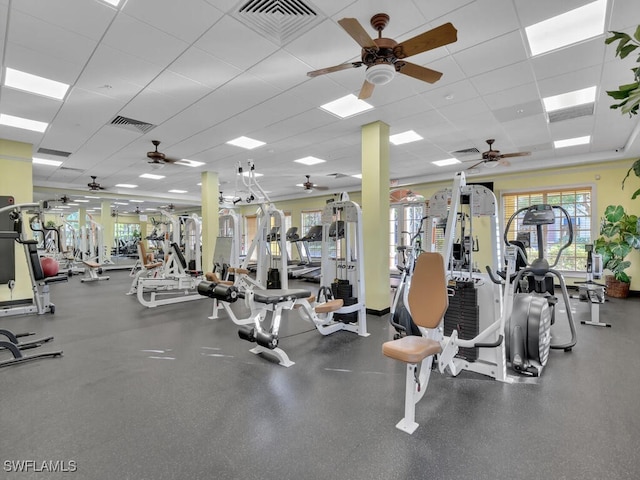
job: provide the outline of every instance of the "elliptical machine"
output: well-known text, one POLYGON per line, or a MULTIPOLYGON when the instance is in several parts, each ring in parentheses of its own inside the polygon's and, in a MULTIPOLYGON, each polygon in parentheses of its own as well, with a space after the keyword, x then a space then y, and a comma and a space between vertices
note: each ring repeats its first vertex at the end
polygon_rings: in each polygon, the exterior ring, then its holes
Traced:
POLYGON ((566 352, 571 351, 577 340, 576 331, 567 290, 563 276, 555 268, 563 251, 573 243, 573 229, 570 215, 563 207, 555 205, 538 204, 519 209, 510 216, 504 231, 504 241, 507 247, 508 272, 501 274, 505 280, 505 288, 514 288, 510 315, 507 315, 506 331, 507 337, 507 360, 515 371, 539 376, 547 362, 550 349, 560 349, 566 352), (568 238, 558 251, 552 264, 544 257, 544 239, 543 226, 556 223, 555 210, 560 211, 566 220, 569 232, 568 238), (529 262, 521 242, 508 240, 508 234, 513 221, 523 212, 522 226, 535 226, 537 242, 538 257, 529 262), (558 278, 571 334, 571 340, 561 343, 551 343, 551 326, 555 323, 557 298, 554 291, 554 278, 558 278), (515 273, 516 258, 527 265, 515 273), (522 291, 524 282, 527 292, 522 291))

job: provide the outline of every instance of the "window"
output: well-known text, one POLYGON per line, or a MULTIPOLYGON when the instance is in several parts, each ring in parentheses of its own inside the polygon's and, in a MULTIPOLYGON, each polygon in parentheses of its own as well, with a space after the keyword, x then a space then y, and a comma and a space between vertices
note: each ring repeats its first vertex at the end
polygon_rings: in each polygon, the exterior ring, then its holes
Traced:
MULTIPOLYGON (((578 187, 539 191, 502 194, 503 214, 503 230, 509 219, 518 209, 536 204, 558 205, 564 208, 571 218, 573 229, 573 243, 563 251, 556 269, 564 271, 584 271, 586 263, 587 254, 584 245, 592 243, 592 194, 591 187, 578 187)), ((556 211, 556 223, 542 226, 545 249, 544 255, 551 265, 554 261, 558 251, 568 239, 569 229, 565 216, 557 217, 560 213, 556 211)), ((522 226, 522 213, 512 223, 509 230, 509 240, 519 239, 529 243, 527 250, 529 260, 538 256, 536 226, 522 226)))
MULTIPOLYGON (((318 225, 322 225, 322 210, 311 210, 301 212, 302 237, 306 236, 311 227, 318 225)), ((322 250, 321 242, 308 242, 308 246, 309 256, 313 258, 321 258, 322 250)))
POLYGON ((389 259, 389 265, 392 270, 403 260, 398 257, 397 246, 408 246, 414 235, 419 231, 424 213, 424 203, 419 204, 414 204, 404 205, 400 204, 391 206, 390 213, 390 236, 389 259))

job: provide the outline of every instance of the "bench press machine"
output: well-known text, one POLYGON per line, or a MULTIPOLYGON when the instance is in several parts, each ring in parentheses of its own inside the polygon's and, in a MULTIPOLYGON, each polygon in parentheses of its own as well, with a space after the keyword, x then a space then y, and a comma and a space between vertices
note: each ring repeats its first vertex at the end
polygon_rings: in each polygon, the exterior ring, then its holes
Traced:
POLYGON ((100 276, 103 272, 103 266, 99 263, 87 260, 83 260, 83 264, 86 266, 85 273, 86 273, 85 277, 81 279, 81 283, 89 282, 105 280, 109 280, 110 276, 100 276))

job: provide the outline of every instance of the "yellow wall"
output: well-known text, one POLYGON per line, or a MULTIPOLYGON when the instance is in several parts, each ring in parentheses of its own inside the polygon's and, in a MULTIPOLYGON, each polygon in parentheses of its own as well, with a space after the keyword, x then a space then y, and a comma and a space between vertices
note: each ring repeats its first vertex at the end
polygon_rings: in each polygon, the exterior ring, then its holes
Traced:
MULTIPOLYGON (((0 196, 13 196, 17 204, 24 203, 31 203, 33 199, 32 167, 31 158, 33 145, 24 143, 5 140, 0 139, 0 196)), ((7 285, 0 285, 0 301, 28 299, 32 297, 32 291, 26 257, 23 246, 16 244, 15 253, 16 263, 16 284, 12 295, 7 285)))

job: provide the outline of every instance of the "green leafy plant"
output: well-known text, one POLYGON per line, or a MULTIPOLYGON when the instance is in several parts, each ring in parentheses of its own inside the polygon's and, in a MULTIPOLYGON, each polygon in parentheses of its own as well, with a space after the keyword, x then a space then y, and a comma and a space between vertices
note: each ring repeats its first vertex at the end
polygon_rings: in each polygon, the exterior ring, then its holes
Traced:
MULTIPOLYGON (((637 114, 640 107, 640 67, 636 67, 631 69, 633 73, 633 82, 625 85, 620 85, 617 90, 613 90, 605 92, 615 100, 620 100, 620 103, 611 105, 610 108, 615 109, 620 108, 622 113, 627 113, 631 116, 637 114)), ((623 32, 610 31, 612 35, 605 40, 606 45, 617 41, 616 56, 623 59, 640 47, 640 26, 638 26, 633 37, 623 32)), ((640 63, 640 54, 635 62, 640 63)))
POLYGON ((612 205, 606 207, 600 231, 600 236, 595 242, 595 251, 603 256, 603 268, 611 271, 616 279, 622 282, 630 283, 631 279, 625 271, 632 263, 624 259, 634 249, 640 250, 640 233, 638 230, 638 216, 627 214, 621 205, 614 206, 612 205))
MULTIPOLYGON (((622 181, 622 189, 624 189, 624 185, 626 180, 629 176, 632 171, 634 172, 636 176, 640 178, 640 159, 639 159, 635 161, 627 172, 625 176, 622 181)), ((632 199, 636 199, 640 194, 640 189, 639 187, 632 195, 632 199)))

